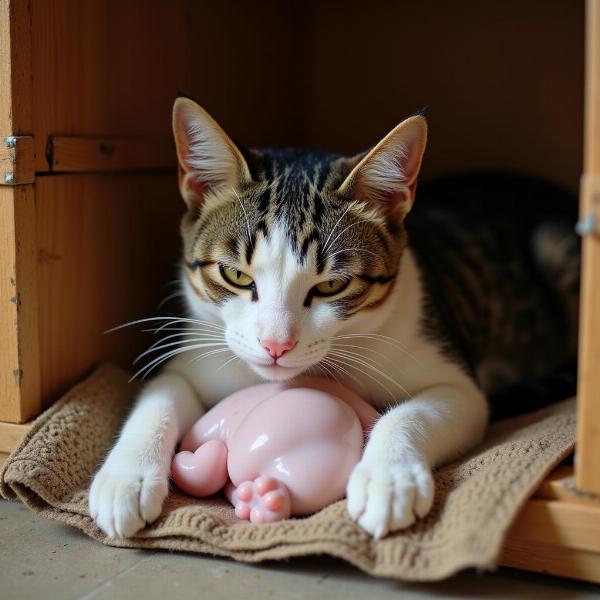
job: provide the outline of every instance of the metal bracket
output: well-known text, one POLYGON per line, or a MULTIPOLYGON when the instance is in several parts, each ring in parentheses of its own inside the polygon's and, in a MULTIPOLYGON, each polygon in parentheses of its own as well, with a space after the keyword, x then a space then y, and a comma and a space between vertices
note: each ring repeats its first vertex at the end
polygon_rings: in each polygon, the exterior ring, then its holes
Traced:
POLYGON ((576 233, 580 236, 585 236, 589 235, 600 234, 598 219, 598 215, 594 212, 590 212, 585 215, 576 223, 575 228, 576 233))
POLYGON ((580 218, 575 227, 575 231, 579 236, 584 237, 592 236, 596 237, 600 237, 600 174, 582 174, 580 189, 580 218))
POLYGON ((35 176, 35 161, 33 136, 7 136, 0 139, 0 185, 8 185, 13 186, 33 183, 35 176))

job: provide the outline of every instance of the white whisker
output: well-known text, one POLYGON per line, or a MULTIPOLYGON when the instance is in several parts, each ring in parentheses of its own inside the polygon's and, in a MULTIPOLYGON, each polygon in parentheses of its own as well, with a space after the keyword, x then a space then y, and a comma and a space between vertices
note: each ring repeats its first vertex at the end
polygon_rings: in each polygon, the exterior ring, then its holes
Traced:
MULTIPOLYGON (((140 319, 128 322, 107 330, 105 333, 109 333, 131 326, 138 324, 161 321, 167 321, 165 327, 170 324, 183 323, 187 323, 199 325, 204 325, 224 330, 224 327, 217 324, 188 318, 176 317, 151 317, 149 318, 140 319)), ((158 327, 156 331, 160 331, 163 327, 158 327)))
POLYGON ((170 339, 177 338, 181 338, 180 343, 183 343, 184 341, 188 341, 190 337, 194 338, 197 336, 203 340, 225 341, 224 336, 210 333, 186 331, 182 331, 182 332, 169 335, 162 338, 153 343, 151 347, 154 347, 170 339))
POLYGON ((345 252, 361 252, 369 254, 374 256, 378 258, 380 256, 375 253, 371 251, 365 249, 357 248, 345 248, 332 253, 332 254, 327 255, 326 259, 330 259, 334 257, 336 255, 345 252))
POLYGON ((155 358, 143 367, 132 376, 129 381, 133 381, 136 377, 145 371, 144 377, 161 363, 170 358, 181 353, 204 347, 211 347, 215 344, 210 343, 208 344, 197 344, 190 346, 180 347, 170 351, 166 352, 160 356, 155 358))
POLYGON ((339 232, 337 236, 333 239, 330 245, 333 245, 342 234, 349 229, 357 225, 363 223, 371 221, 368 219, 363 219, 352 223, 339 232))
POLYGON ((218 372, 224 368, 229 364, 235 360, 240 358, 238 356, 234 354, 234 356, 226 361, 226 362, 217 369, 217 373, 218 372))
MULTIPOLYGON (((189 340, 183 340, 172 342, 157 346, 158 345, 154 344, 148 349, 142 353, 134 360, 132 364, 134 365, 145 356, 152 352, 154 352, 165 349, 169 347, 177 346, 182 347, 183 342, 192 343, 196 343, 211 342, 205 345, 217 346, 218 345, 225 346, 228 344, 225 342, 214 342, 209 338, 196 338, 189 340)), ((159 340, 157 343, 159 344, 165 340, 159 340)))
MULTIPOLYGON (((394 400, 396 399, 394 395, 387 386, 377 379, 365 371, 357 367, 346 362, 341 362, 350 368, 360 372, 364 375, 368 377, 384 389, 390 396, 394 400)), ((336 361, 338 364, 342 361, 346 361, 349 359, 344 359, 343 357, 335 358, 328 357, 330 361, 336 361)))
POLYGON ((354 348, 363 350, 371 352, 380 356, 385 360, 392 362, 391 357, 383 353, 371 348, 354 344, 343 344, 332 342, 330 346, 337 348, 354 348))
POLYGON ((408 390, 393 378, 373 364, 374 360, 367 357, 356 358, 356 353, 350 353, 347 351, 341 351, 332 351, 331 354, 345 358, 350 361, 354 362, 372 370, 383 377, 388 381, 395 385, 405 394, 410 398, 412 397, 408 390))
POLYGON ((177 291, 169 295, 160 302, 157 307, 157 311, 161 311, 165 304, 166 304, 171 300, 177 297, 183 297, 184 293, 180 291, 177 291))
POLYGON ((249 243, 251 245, 253 252, 254 248, 252 240, 251 231, 251 230, 248 217, 246 211, 240 198, 237 192, 233 186, 231 186, 231 187, 242 210, 246 221, 248 235, 248 239, 249 243))
POLYGON ((421 365, 422 363, 404 346, 397 340, 388 336, 377 334, 344 334, 346 335, 336 336, 332 339, 339 339, 343 340, 348 339, 357 339, 361 338, 376 341, 390 345, 396 348, 411 358, 416 364, 421 365))
POLYGON ((328 356, 328 357, 321 360, 332 368, 336 368, 338 372, 350 378, 356 382, 359 386, 363 385, 361 381, 355 376, 343 367, 340 365, 343 364, 350 367, 351 366, 344 363, 340 363, 339 359, 334 359, 328 356))
MULTIPOLYGON (((188 322, 195 325, 200 325, 203 327, 207 327, 216 331, 225 331, 224 327, 217 324, 205 321, 195 320, 180 319, 176 319, 166 323, 156 328, 155 333, 157 333, 161 331, 165 328, 171 325, 174 325, 180 322, 188 322)), ((190 326, 188 329, 192 329, 190 326)))
POLYGON ((210 356, 227 352, 231 352, 230 348, 222 348, 220 349, 216 349, 202 353, 193 358, 189 362, 188 360, 188 365, 201 360, 210 356))
POLYGON ((335 224, 330 233, 324 244, 323 249, 323 254, 325 254, 327 250, 329 242, 329 241, 335 230, 336 229, 343 218, 353 206, 353 203, 349 203, 347 207, 335 224))
POLYGON ((324 361, 320 361, 316 366, 321 369, 325 370, 328 375, 328 376, 341 385, 340 382, 337 377, 335 371, 331 369, 331 365, 327 365, 324 361))

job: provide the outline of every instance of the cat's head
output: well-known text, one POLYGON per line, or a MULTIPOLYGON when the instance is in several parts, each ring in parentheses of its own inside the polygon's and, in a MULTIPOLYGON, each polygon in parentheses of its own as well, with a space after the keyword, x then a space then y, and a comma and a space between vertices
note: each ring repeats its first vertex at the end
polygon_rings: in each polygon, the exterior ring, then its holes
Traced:
POLYGON ((412 205, 427 133, 425 118, 414 115, 400 124, 369 151, 351 158, 293 150, 249 151, 236 144, 202 108, 188 98, 178 98, 174 104, 173 125, 179 163, 179 186, 188 209, 181 226, 184 245, 183 285, 191 315, 199 319, 217 316, 224 325, 228 347, 262 377, 273 380, 289 379, 325 359, 336 336, 351 331, 367 333, 386 311, 386 303, 393 289, 406 239, 403 221, 412 205))

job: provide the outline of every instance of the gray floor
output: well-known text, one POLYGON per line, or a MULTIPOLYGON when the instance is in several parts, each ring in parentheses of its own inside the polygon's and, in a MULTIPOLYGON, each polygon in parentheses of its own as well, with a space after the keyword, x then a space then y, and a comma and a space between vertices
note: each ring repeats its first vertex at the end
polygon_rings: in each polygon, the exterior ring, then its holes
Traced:
POLYGON ((102 599, 132 598, 171 600, 170 594, 176 593, 177 600, 190 598, 227 599, 238 597, 250 600, 257 598, 296 599, 380 600, 390 598, 415 599, 440 598, 541 598, 545 600, 600 597, 600 587, 509 570, 491 574, 464 573, 450 580, 434 584, 404 584, 389 580, 372 579, 340 561, 326 558, 315 558, 257 565, 244 565, 232 561, 186 554, 110 548, 97 543, 71 528, 43 520, 19 503, 0 501, 0 598, 4 600, 32 598, 57 599, 93 598, 102 599))

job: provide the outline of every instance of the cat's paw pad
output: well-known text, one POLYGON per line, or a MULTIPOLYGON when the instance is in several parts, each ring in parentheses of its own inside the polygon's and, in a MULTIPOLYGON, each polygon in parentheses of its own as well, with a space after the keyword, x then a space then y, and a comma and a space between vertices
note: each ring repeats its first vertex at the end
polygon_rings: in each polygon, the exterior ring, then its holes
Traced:
POLYGON ((288 518, 291 513, 291 505, 289 493, 286 486, 275 478, 269 477, 259 477, 255 480, 242 482, 236 489, 233 496, 233 501, 235 508, 235 513, 240 519, 249 520, 253 523, 264 523, 278 521, 288 518))
POLYGON ((363 529, 376 538, 380 538, 391 532, 409 527, 419 518, 424 517, 430 510, 433 502, 434 484, 430 469, 422 463, 416 461, 399 464, 378 464, 362 461, 353 469, 347 488, 347 508, 350 515, 363 529))
POLYGON ((94 478, 89 493, 89 513, 100 529, 109 537, 131 537, 146 525, 156 520, 162 512, 162 505, 168 493, 168 475, 157 465, 117 465, 111 461, 107 461, 94 478))

